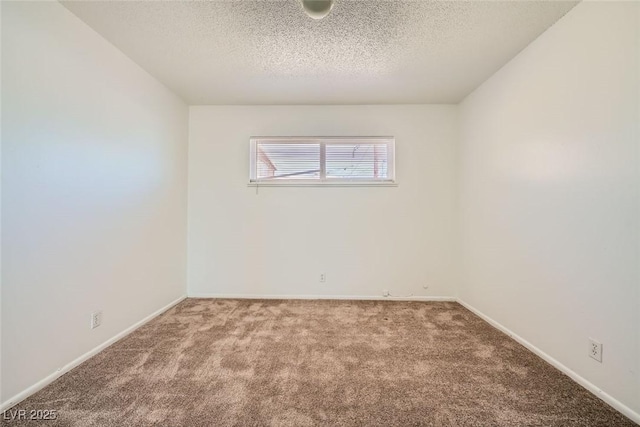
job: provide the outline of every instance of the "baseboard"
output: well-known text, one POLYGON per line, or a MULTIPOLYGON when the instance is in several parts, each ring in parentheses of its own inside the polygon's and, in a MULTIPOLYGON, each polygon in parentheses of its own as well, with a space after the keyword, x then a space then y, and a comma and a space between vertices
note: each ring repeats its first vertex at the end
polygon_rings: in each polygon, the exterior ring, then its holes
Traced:
POLYGON ((182 296, 167 305, 149 315, 106 341, 57 370, 53 373, 41 380, 4 402, 0 406, 0 413, 18 404, 22 401, 48 385, 63 375, 101 351, 128 335, 140 327, 174 306, 186 298, 186 296, 182 296))
MULTIPOLYGON (((192 298, 269 299, 344 300, 383 300, 406 301, 456 301, 494 327, 506 334, 568 376, 593 394, 636 423, 640 424, 640 414, 636 412, 599 388, 546 353, 512 331, 459 298, 439 296, 393 297, 373 296, 284 295, 216 294, 192 294, 187 297, 192 298)), ((143 325, 185 299, 187 296, 183 296, 146 317, 53 373, 4 402, 0 406, 0 412, 3 412, 40 390, 85 361, 114 343, 128 335, 143 325)))
POLYGON ((640 425, 640 414, 627 406, 602 390, 592 383, 529 342, 501 324, 459 298, 457 298, 457 302, 497 329, 506 334, 535 354, 568 376, 577 383, 615 409, 629 418, 636 423, 640 425))
POLYGON ((454 302, 458 300, 454 297, 440 296, 391 296, 387 297, 381 296, 336 295, 285 295, 277 294, 273 295, 255 294, 223 294, 201 293, 190 293, 187 298, 203 298, 226 299, 272 299, 295 300, 353 300, 408 301, 447 301, 454 302))

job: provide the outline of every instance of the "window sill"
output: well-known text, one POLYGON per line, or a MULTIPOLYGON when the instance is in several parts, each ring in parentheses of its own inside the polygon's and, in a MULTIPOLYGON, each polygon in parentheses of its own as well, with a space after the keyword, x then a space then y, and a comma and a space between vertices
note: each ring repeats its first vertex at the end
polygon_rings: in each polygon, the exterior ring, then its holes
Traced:
POLYGON ((388 181, 380 181, 376 182, 372 181, 352 182, 338 181, 335 182, 327 181, 321 182, 250 182, 246 185, 249 187, 397 187, 399 183, 388 181))

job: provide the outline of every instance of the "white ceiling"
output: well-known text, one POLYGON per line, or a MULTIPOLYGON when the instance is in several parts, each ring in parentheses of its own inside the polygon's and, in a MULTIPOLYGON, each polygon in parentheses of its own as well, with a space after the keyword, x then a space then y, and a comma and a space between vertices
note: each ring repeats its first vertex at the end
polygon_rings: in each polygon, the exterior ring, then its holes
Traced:
POLYGON ((298 0, 222 0, 218 1, 61 1, 66 7, 190 104, 334 104, 399 103, 457 103, 573 7, 576 1, 378 1, 336 0, 332 14, 320 21, 312 20, 304 14, 298 0))

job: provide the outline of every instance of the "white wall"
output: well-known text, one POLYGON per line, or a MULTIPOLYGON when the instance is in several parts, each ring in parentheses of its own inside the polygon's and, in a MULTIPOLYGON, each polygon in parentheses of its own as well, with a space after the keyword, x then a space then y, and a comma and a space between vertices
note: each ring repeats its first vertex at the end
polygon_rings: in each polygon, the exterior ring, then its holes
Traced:
POLYGON ((461 103, 460 191, 463 278, 459 292, 461 299, 508 328, 629 407, 640 413, 640 312, 639 105, 640 3, 582 2, 461 103), (587 357, 588 336, 604 343, 604 360, 601 364, 587 357))
POLYGON ((184 103, 56 2, 2 2, 2 265, 2 401, 7 401, 61 367, 184 294, 186 285, 186 178, 188 110, 184 103), (102 327, 89 330, 90 311, 99 309, 105 312, 102 327))
POLYGON ((454 179, 456 106, 204 106, 190 108, 189 163, 189 208, 188 295, 377 297, 386 289, 399 296, 455 296, 452 276, 454 179), (397 188, 333 188, 259 188, 248 188, 249 137, 253 135, 299 136, 304 135, 391 135, 396 137, 397 188), (326 283, 319 283, 320 272, 326 273, 326 283))
MULTIPOLYGON (((3 402, 2 393, 2 318, 2 248, 1 242, 2 236, 2 155, 2 104, 1 100, 2 88, 2 58, 1 60, 2 52, 2 30, 0 26, 0 406, 3 402)), ((2 8, 3 10, 2 2, 0 2, 0 25, 2 22, 2 8)))

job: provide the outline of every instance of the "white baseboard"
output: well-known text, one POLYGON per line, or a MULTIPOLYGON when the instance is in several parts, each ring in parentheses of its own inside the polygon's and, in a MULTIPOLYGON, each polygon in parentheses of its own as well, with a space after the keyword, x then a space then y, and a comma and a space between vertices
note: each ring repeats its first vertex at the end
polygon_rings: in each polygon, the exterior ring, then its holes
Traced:
POLYGON ((140 327, 169 309, 186 298, 186 296, 182 296, 167 305, 149 315, 86 353, 71 362, 60 368, 48 376, 41 380, 4 402, 0 406, 0 413, 14 406, 48 385, 63 375, 114 343, 128 335, 140 327))
POLYGON ((225 299, 272 299, 295 300, 372 300, 413 301, 447 301, 454 302, 458 300, 454 297, 440 296, 391 296, 387 297, 379 296, 326 295, 282 295, 278 294, 274 295, 254 294, 223 294, 201 293, 188 294, 188 298, 202 298, 225 299))
POLYGON ((459 298, 457 298, 457 302, 497 329, 506 334, 535 354, 568 376, 577 383, 615 409, 629 418, 636 423, 640 425, 640 414, 627 406, 602 390, 592 383, 555 359, 540 349, 501 324, 491 318, 459 298))
MULTIPOLYGON (((418 301, 456 301, 491 325, 509 336, 565 374, 596 396, 635 422, 640 424, 640 414, 625 405, 529 342, 459 298, 440 296, 417 296, 405 297, 318 295, 267 295, 233 294, 190 294, 188 298, 269 299, 278 299, 371 300, 418 301)), ((38 382, 4 402, 0 406, 0 412, 5 411, 40 390, 83 362, 129 334, 154 318, 166 311, 186 298, 186 296, 182 296, 116 335, 38 382)))

